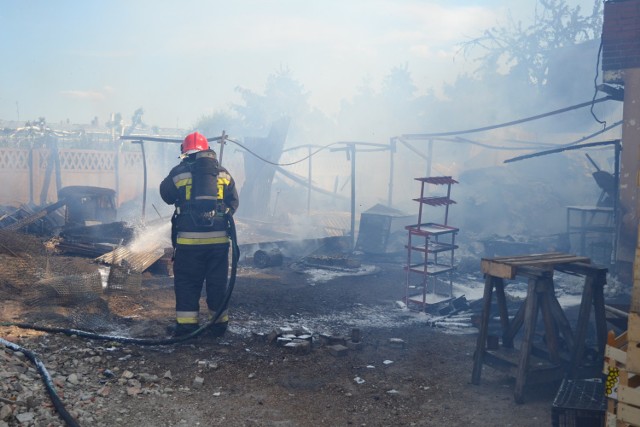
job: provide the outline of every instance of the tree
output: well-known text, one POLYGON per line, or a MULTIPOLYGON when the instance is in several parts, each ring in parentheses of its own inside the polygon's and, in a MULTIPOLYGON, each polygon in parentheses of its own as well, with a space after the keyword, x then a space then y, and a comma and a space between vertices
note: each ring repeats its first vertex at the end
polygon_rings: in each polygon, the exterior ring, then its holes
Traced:
POLYGON ((269 132, 272 123, 284 117, 289 117, 292 121, 294 129, 296 120, 307 114, 311 111, 308 103, 309 95, 302 84, 295 80, 288 69, 281 69, 267 78, 264 94, 259 94, 245 88, 240 87, 236 88, 243 100, 244 104, 235 104, 231 107, 238 115, 239 119, 242 123, 246 133, 256 135, 264 135, 269 132))
POLYGON ((594 5, 590 15, 582 15, 580 5, 572 8, 566 4, 566 0, 538 0, 542 8, 536 10, 533 23, 526 27, 520 22, 515 22, 511 16, 503 26, 493 27, 485 31, 483 35, 463 44, 464 54, 470 54, 474 50, 480 50, 485 53, 479 57, 480 65, 476 71, 482 75, 494 73, 500 70, 525 78, 527 82, 538 89, 547 83, 550 53, 555 50, 599 37, 602 26, 602 0, 594 0, 594 5))

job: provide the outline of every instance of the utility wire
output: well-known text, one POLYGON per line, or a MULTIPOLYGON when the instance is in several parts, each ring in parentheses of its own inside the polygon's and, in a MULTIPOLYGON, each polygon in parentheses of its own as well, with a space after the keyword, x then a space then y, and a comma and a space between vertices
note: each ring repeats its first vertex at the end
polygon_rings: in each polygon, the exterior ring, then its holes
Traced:
POLYGON ((591 114, 598 123, 603 125, 603 128, 606 128, 606 122, 599 119, 596 115, 594 111, 595 98, 596 98, 598 91, 598 85, 597 81, 599 76, 600 58, 602 53, 603 45, 603 41, 601 37, 598 53, 597 55, 596 70, 594 80, 594 94, 592 99, 592 103, 590 109, 591 114))
POLYGON ((506 127, 539 119, 577 109, 592 105, 598 103, 610 100, 615 98, 609 96, 608 96, 594 100, 592 100, 542 114, 508 122, 484 127, 464 130, 444 132, 421 134, 412 134, 402 135, 403 138, 408 139, 426 139, 441 136, 454 136, 469 133, 473 133, 496 129, 499 128, 506 127))
MULTIPOLYGON (((593 109, 593 105, 613 99, 615 98, 611 96, 606 96, 595 100, 595 94, 593 100, 545 113, 499 124, 478 128, 464 130, 422 134, 408 134, 402 135, 396 138, 405 142, 409 140, 424 139, 448 136, 455 136, 463 134, 481 132, 515 125, 559 114, 588 106, 593 109)), ((226 137, 220 142, 228 141, 233 143, 240 147, 255 157, 273 166, 291 166, 302 162, 314 156, 320 152, 334 145, 345 144, 345 142, 334 142, 320 147, 313 152, 295 161, 284 163, 273 162, 261 156, 234 139, 226 137)), ((159 138, 136 136, 121 136, 120 139, 142 139, 161 142, 182 142, 176 139, 159 138)), ((460 138, 455 142, 463 142, 471 143, 491 149, 507 149, 511 150, 516 148, 492 146, 460 138)), ((220 137, 208 138, 209 141, 218 141, 224 138, 220 137)), ((600 124, 603 122, 596 118, 600 124)), ((606 127, 605 121, 605 130, 611 129, 606 127)), ((376 150, 365 150, 368 151, 378 151, 376 150)), ((582 140, 590 138, 586 137, 582 140)))

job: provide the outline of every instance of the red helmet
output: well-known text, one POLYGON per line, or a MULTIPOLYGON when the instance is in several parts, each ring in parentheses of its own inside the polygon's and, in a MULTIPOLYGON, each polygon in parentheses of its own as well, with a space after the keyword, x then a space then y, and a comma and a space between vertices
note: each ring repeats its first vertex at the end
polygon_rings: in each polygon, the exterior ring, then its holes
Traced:
POLYGON ((209 149, 209 145, 206 137, 196 131, 186 136, 181 146, 181 154, 186 155, 191 154, 200 151, 209 149))

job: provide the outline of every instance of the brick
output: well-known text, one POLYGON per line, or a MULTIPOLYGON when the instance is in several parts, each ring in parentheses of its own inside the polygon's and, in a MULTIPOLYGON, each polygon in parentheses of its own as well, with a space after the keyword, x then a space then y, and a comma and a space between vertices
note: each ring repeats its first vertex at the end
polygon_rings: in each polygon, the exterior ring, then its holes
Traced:
POLYGON ((297 354, 307 354, 311 352, 311 342, 302 340, 297 340, 291 342, 284 345, 284 348, 297 354))
POLYGON ((292 342, 292 338, 278 337, 276 341, 278 346, 280 346, 281 347, 286 345, 287 344, 292 342))
POLYGON ((195 388, 199 388, 203 386, 204 382, 204 378, 202 377, 196 376, 193 382, 193 387, 195 388))
POLYGON ((337 345, 333 345, 327 346, 329 353, 336 357, 339 357, 346 356, 348 352, 348 348, 346 346, 339 344, 335 344, 337 345))
POLYGON ((329 336, 328 340, 328 344, 331 345, 342 345, 342 346, 346 345, 346 341, 347 341, 346 337, 342 336, 329 336))

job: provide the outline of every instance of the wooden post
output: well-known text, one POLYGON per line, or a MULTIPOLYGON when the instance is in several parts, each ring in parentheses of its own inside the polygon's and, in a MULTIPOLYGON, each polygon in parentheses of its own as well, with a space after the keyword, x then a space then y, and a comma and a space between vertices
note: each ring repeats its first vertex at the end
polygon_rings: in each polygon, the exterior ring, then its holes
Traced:
POLYGON ((582 296, 576 328, 575 340, 571 358, 571 377, 575 377, 579 366, 581 364, 584 347, 584 342, 586 335, 590 315, 590 311, 593 300, 594 279, 595 279, 593 274, 587 274, 585 278, 585 283, 582 296))
POLYGON ((513 348, 513 337, 508 337, 507 334, 510 325, 508 311, 506 301, 504 286, 504 279, 500 278, 495 279, 496 296, 498 308, 499 310, 502 328, 502 343, 503 347, 508 348, 513 348))
POLYGON ((552 363, 557 364, 561 363, 558 349, 558 336, 557 329, 551 310, 551 300, 553 297, 553 292, 552 279, 547 277, 541 285, 543 286, 543 290, 539 297, 539 302, 543 317, 545 331, 546 343, 549 354, 549 358, 552 363))
POLYGON ((494 279, 491 275, 485 273, 485 283, 483 297, 483 309, 481 317, 480 329, 477 340, 476 348, 474 356, 474 362, 472 376, 472 383, 476 385, 480 384, 481 375, 487 336, 490 317, 492 294, 493 293, 494 279))
POLYGON ((638 224, 640 199, 638 183, 640 150, 640 128, 637 123, 640 116, 640 68, 629 68, 624 70, 624 92, 622 138, 624 154, 621 158, 619 192, 621 212, 626 212, 621 219, 617 242, 617 271, 622 278, 631 282, 633 278, 632 270, 637 244, 638 224))
POLYGON ((514 399, 516 403, 524 403, 524 387, 526 383, 529 366, 529 362, 537 318, 538 304, 537 290, 541 278, 537 277, 529 279, 527 297, 525 304, 524 321, 524 335, 520 351, 520 355, 516 377, 516 381, 514 393, 514 399))

